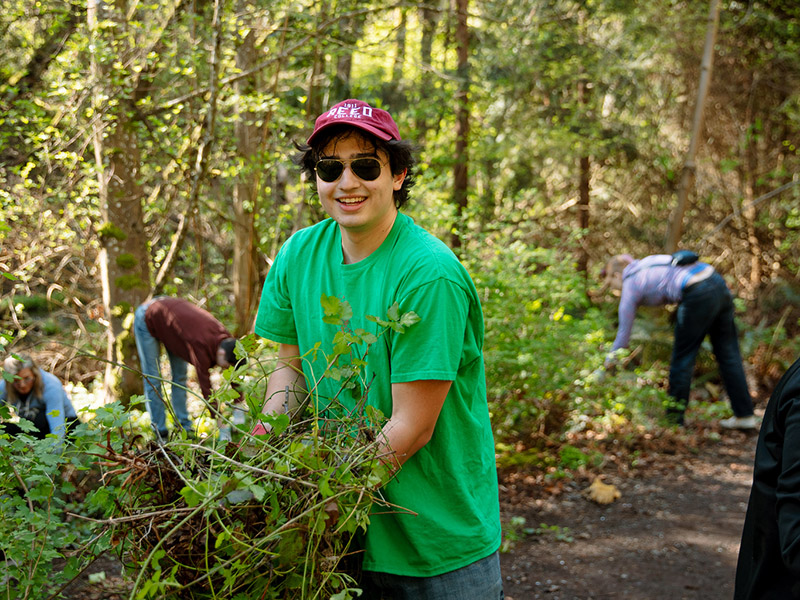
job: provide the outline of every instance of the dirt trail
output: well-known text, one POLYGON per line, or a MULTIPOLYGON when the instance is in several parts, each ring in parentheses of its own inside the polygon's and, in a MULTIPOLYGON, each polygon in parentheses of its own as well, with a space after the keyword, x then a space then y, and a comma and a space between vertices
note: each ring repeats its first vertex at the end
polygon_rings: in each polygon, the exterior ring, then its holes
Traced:
POLYGON ((504 477, 501 495, 504 524, 513 517, 525 517, 527 527, 556 526, 543 534, 527 536, 501 557, 507 600, 563 600, 605 598, 624 599, 731 599, 742 525, 750 489, 757 433, 721 432, 720 439, 703 443, 700 449, 643 457, 644 465, 622 475, 607 475, 603 481, 617 485, 623 497, 612 504, 601 506, 587 500, 581 493, 591 481, 570 481, 558 495, 543 496, 516 475, 504 477), (565 534, 565 527, 574 541, 558 541, 557 534, 565 534))

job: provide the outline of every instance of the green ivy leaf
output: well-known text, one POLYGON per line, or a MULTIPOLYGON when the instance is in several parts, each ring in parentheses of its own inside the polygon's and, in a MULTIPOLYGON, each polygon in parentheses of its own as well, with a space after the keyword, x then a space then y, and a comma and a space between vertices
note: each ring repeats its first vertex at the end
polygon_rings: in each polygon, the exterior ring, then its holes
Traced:
POLYGON ((328 296, 323 294, 320 301, 325 315, 323 321, 328 324, 339 325, 341 324, 341 300, 334 296, 328 296))
POLYGON ((222 530, 217 537, 216 541, 215 542, 215 549, 219 549, 227 539, 229 537, 228 533, 224 530, 222 530))
POLYGON ((398 302, 394 302, 388 310, 387 313, 388 318, 392 321, 397 321, 400 316, 399 310, 399 306, 398 302))
POLYGON ((329 476, 324 476, 319 482, 319 490, 323 498, 328 498, 334 495, 334 492, 330 485, 330 480, 329 476))
POLYGON ((230 491, 225 497, 225 500, 232 505, 241 504, 245 502, 248 502, 254 498, 254 495, 251 489, 238 489, 230 491))
POLYGON ((359 342, 367 345, 371 345, 377 342, 378 338, 374 334, 367 331, 363 329, 357 329, 355 332, 359 339, 359 342))
POLYGON ((249 489, 252 493, 255 499, 259 502, 263 501, 263 500, 266 495, 266 490, 262 486, 255 484, 249 486, 249 489))
POLYGON ((181 490, 180 493, 183 497, 188 507, 196 507, 204 500, 204 492, 207 491, 205 482, 197 482, 197 489, 185 485, 181 490))
POLYGON ((341 326, 352 318, 352 308, 349 303, 334 296, 328 296, 324 294, 321 297, 321 302, 325 316, 322 318, 325 323, 341 326))
POLYGON ((271 415, 260 414, 260 420, 269 424, 276 435, 282 434, 288 427, 290 423, 289 415, 283 413, 276 415, 269 414, 271 415))
POLYGON ((400 322, 404 327, 409 327, 415 324, 421 320, 421 319, 414 311, 410 311, 402 315, 400 322))

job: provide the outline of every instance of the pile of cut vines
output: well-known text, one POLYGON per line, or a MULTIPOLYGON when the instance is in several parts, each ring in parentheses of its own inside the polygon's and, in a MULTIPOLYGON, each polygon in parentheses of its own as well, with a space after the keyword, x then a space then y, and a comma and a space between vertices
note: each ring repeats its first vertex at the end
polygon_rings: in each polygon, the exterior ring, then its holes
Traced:
POLYGON ((275 419, 272 435, 246 438, 243 444, 177 441, 159 445, 154 442, 137 450, 115 450, 111 444, 104 446, 101 461, 118 490, 113 525, 113 542, 124 562, 136 576, 135 589, 141 598, 322 598, 349 599, 355 586, 351 542, 355 534, 367 526, 369 512, 386 469, 377 458, 372 424, 361 423, 356 431, 351 427, 327 428, 323 435, 313 419, 288 427, 288 419, 275 419))

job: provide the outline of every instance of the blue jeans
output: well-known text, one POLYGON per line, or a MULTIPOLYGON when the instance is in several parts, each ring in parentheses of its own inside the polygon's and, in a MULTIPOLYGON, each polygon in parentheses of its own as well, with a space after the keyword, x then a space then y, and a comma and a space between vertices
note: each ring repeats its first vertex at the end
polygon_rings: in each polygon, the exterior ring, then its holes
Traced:
POLYGON ((363 592, 360 600, 503 600, 504 596, 500 568, 499 553, 495 552, 491 555, 459 569, 441 575, 429 577, 415 577, 368 571, 363 571, 361 583, 363 592))
POLYGON ((679 423, 683 423, 683 417, 688 401, 692 376, 697 355, 705 335, 709 336, 724 385, 729 397, 734 414, 740 417, 752 415, 754 411, 742 363, 734 317, 733 299, 722 276, 715 272, 711 277, 685 289, 682 300, 678 307, 674 335, 674 343, 669 376, 669 392, 676 404, 668 410, 668 414, 679 423))
MULTIPOLYGON (((134 335, 144 381, 144 393, 153 428, 164 440, 168 434, 166 423, 165 407, 160 366, 160 341, 151 334, 145 322, 145 314, 150 302, 139 305, 134 314, 134 335)), ((187 431, 192 433, 193 425, 186 408, 187 361, 167 351, 171 372, 171 399, 174 421, 187 431)))

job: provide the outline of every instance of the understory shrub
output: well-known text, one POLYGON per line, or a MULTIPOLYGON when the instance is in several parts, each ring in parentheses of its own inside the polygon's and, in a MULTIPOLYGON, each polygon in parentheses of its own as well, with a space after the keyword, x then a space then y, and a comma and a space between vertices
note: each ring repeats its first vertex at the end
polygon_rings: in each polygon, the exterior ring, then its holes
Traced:
POLYGON ((496 436, 500 441, 510 437, 524 437, 534 433, 559 433, 574 407, 572 388, 580 374, 595 365, 603 350, 605 318, 588 300, 584 277, 556 250, 530 247, 520 241, 508 245, 488 245, 471 270, 483 304, 486 327, 485 354, 488 391, 496 436))
MULTIPOLYGON (((373 504, 380 501, 377 489, 388 480, 388 470, 378 454, 381 447, 380 429, 386 421, 381 413, 367 404, 369 387, 364 370, 369 349, 389 329, 400 333, 418 319, 414 313, 400 314, 396 303, 385 318, 367 317, 378 325, 378 335, 348 327, 352 312, 347 302, 324 296, 325 322, 339 326, 324 376, 336 381, 340 390, 364 390, 354 410, 339 410, 338 405, 327 406, 312 394, 290 415, 271 416, 260 413, 271 362, 250 355, 248 368, 261 376, 245 379, 232 368, 225 371, 226 384, 210 402, 236 397, 229 384, 237 380, 250 408, 250 420, 269 424, 269 434, 252 436, 247 425, 239 425, 231 443, 212 436, 196 443, 186 438, 142 444, 140 437, 123 435, 104 444, 100 455, 109 502, 108 522, 112 524, 114 546, 134 579, 135 592, 138 598, 235 599, 322 599, 344 600, 358 596, 354 539, 366 529, 373 504)), ((120 407, 97 415, 106 428, 119 430, 120 407)), ((237 344, 238 355, 259 348, 252 336, 237 344)))
MULTIPOLYGON (((92 446, 92 433, 86 425, 79 425, 70 442, 62 446, 54 436, 39 440, 26 433, 11 437, 0 428, 0 597, 10 599, 55 597, 78 573, 108 547, 108 539, 97 522, 88 519, 100 512, 90 497, 96 487, 81 475, 92 470, 93 458, 87 450, 92 446)), ((7 406, 0 404, 0 416, 8 420, 12 415, 7 406)), ((35 430, 32 423, 20 419, 19 426, 27 432, 35 430)))

